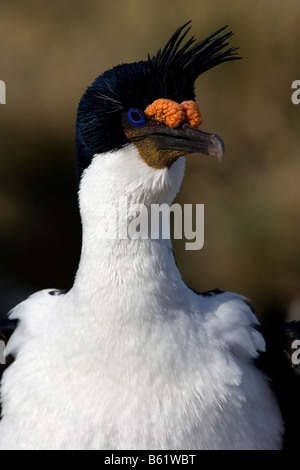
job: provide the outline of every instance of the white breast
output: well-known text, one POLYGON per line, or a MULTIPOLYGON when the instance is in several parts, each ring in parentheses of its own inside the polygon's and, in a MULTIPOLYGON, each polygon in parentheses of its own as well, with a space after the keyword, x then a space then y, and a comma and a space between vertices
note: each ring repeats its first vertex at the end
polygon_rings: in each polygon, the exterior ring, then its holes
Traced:
POLYGON ((20 319, 20 324, 10 340, 7 352, 16 354, 16 360, 5 372, 2 387, 3 417, 0 426, 0 448, 29 449, 273 449, 280 448, 283 430, 281 416, 267 380, 253 365, 253 360, 264 347, 263 339, 253 326, 257 320, 241 297, 230 293, 207 297, 198 296, 184 284, 176 268, 170 240, 102 240, 97 235, 101 221, 101 202, 104 198, 112 202, 124 192, 134 200, 135 195, 144 195, 144 201, 171 202, 180 185, 185 163, 180 159, 168 170, 153 170, 144 163, 132 147, 125 151, 97 157, 85 172, 81 185, 80 202, 83 224, 83 246, 81 259, 73 288, 65 295, 51 296, 48 291, 39 292, 18 306, 11 316, 20 319), (127 170, 118 172, 124 158, 127 162, 127 170))

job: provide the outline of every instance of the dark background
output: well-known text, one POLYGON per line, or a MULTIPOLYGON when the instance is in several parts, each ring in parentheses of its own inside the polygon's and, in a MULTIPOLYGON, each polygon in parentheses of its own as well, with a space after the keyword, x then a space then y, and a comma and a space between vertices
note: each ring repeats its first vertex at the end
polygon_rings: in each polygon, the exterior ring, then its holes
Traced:
POLYGON ((176 201, 182 203, 205 203, 205 247, 197 252, 184 250, 185 241, 175 241, 175 253, 184 279, 193 289, 206 290, 217 287, 241 293, 250 298, 260 320, 276 322, 286 317, 295 318, 300 313, 300 107, 291 103, 291 83, 300 77, 300 2, 296 0, 228 0, 224 1, 198 0, 150 0, 73 1, 0 0, 0 79, 5 81, 7 89, 6 105, 0 105, 0 313, 4 314, 18 302, 34 291, 48 287, 71 288, 80 255, 81 229, 77 205, 74 144, 76 108, 83 91, 103 71, 119 63, 144 59, 162 46, 177 27, 193 19, 192 33, 200 39, 227 23, 234 32, 233 45, 239 46, 243 61, 222 65, 200 77, 197 83, 197 99, 203 118, 202 129, 219 134, 225 142, 226 154, 222 163, 198 155, 188 158, 185 180, 176 201))

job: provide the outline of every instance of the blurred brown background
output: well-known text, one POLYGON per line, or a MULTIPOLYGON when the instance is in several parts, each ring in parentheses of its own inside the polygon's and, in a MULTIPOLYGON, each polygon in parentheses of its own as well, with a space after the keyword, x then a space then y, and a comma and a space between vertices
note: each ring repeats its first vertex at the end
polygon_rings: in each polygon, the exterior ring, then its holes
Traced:
POLYGON ((183 203, 205 203, 205 246, 198 252, 184 250, 184 241, 176 241, 175 251, 180 269, 186 282, 198 291, 217 287, 241 293, 250 298, 261 321, 279 321, 286 316, 299 314, 300 288, 300 107, 291 103, 291 83, 300 77, 300 0, 228 0, 224 1, 198 0, 97 0, 36 1, 0 0, 0 79, 5 81, 7 89, 6 105, 0 105, 0 308, 1 315, 32 292, 47 287, 70 288, 80 255, 81 229, 77 206, 74 143, 76 108, 83 91, 104 70, 119 63, 143 59, 163 45, 174 30, 188 20, 193 19, 192 33, 199 39, 227 23, 234 32, 233 45, 239 46, 243 61, 221 65, 202 76, 197 83, 197 100, 204 119, 203 129, 219 134, 225 142, 226 154, 222 163, 200 156, 187 158, 186 176, 177 201, 183 203))

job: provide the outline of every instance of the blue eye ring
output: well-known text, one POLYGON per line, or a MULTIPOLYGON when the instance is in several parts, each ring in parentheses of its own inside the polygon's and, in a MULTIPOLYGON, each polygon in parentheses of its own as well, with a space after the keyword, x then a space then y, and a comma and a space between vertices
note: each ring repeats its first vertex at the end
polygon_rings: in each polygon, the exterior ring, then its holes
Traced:
POLYGON ((131 124, 138 126, 144 125, 146 121, 145 117, 141 112, 134 108, 130 108, 127 113, 128 118, 131 124))

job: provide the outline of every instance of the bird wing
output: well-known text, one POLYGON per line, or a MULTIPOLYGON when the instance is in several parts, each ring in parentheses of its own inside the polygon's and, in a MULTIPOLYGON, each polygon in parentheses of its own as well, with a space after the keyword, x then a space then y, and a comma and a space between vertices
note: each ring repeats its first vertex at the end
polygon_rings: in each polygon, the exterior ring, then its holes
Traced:
MULTIPOLYGON (((16 319, 10 319, 7 317, 5 318, 0 320, 0 340, 5 347, 9 339, 15 330, 16 326, 17 328, 18 320, 16 319)), ((3 352, 3 357, 1 357, 0 366, 0 380, 1 380, 4 370, 10 365, 13 360, 13 356, 11 355, 5 356, 4 353, 4 349, 3 347, 2 354, 3 352)))
POLYGON ((272 388, 279 404, 285 424, 285 433, 283 447, 286 450, 291 450, 297 448, 299 441, 299 433, 300 411, 299 403, 300 395, 300 353, 296 354, 295 344, 300 345, 300 321, 295 321, 275 327, 266 327, 262 329, 263 334, 266 341, 266 351, 260 355, 256 361, 256 366, 261 369, 264 373, 270 377, 272 388))
MULTIPOLYGON (((13 363, 15 356, 19 350, 26 342, 31 330, 31 324, 40 321, 40 318, 43 314, 45 307, 49 305, 49 301, 53 299, 50 303, 55 302, 55 297, 64 293, 66 291, 54 289, 47 289, 35 293, 12 309, 5 318, 0 320, 0 340, 4 346, 2 352, 3 356, 0 362, 0 388, 2 383, 4 371, 13 363)), ((1 415, 1 400, 0 402, 0 417, 1 415)))
MULTIPOLYGON (((18 321, 17 319, 10 319, 7 317, 0 320, 0 340, 3 346, 2 351, 1 350, 2 355, 0 363, 0 383, 1 385, 2 376, 7 367, 12 363, 14 359, 11 354, 5 356, 5 348, 8 341, 11 336, 17 327, 18 321)), ((1 407, 1 401, 0 404, 0 417, 2 412, 1 407)))
POLYGON ((206 320, 207 330, 212 332, 213 335, 218 338, 220 347, 224 347, 224 350, 230 350, 233 355, 242 360, 252 360, 258 357, 260 352, 265 351, 265 341, 262 335, 257 328, 259 323, 253 311, 252 307, 248 304, 248 299, 241 295, 217 289, 201 293, 204 308, 207 313, 206 320))
POLYGON ((292 322, 270 327, 261 327, 248 300, 241 296, 216 289, 202 294, 211 306, 211 313, 208 309, 209 332, 212 328, 222 344, 230 350, 235 356, 248 362, 250 361, 270 379, 270 384, 280 409, 285 426, 285 431, 282 449, 291 450, 298 447, 299 441, 299 434, 300 410, 299 404, 300 394, 300 322, 292 322))
POLYGON ((216 289, 201 294, 211 305, 212 314, 208 313, 209 325, 220 340, 236 357, 248 361, 253 361, 254 365, 264 373, 270 380, 270 384, 278 403, 285 426, 285 432, 283 444, 283 449, 293 449, 297 447, 299 438, 300 409, 299 405, 300 393, 300 321, 287 323, 274 327, 261 327, 248 300, 242 296, 228 292, 216 289), (298 347, 298 351, 294 348, 298 347))

